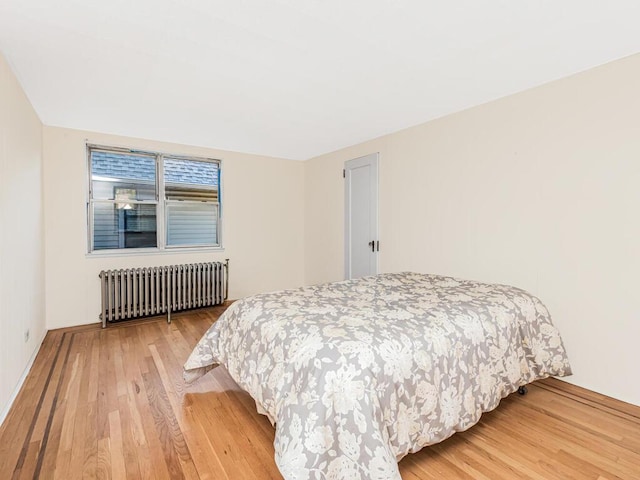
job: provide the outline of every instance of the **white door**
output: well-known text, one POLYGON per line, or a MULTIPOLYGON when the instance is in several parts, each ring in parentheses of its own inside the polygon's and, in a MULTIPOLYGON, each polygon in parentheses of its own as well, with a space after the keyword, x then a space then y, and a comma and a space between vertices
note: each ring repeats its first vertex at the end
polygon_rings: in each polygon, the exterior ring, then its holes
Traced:
POLYGON ((345 162, 344 176, 345 180, 345 275, 346 279, 357 278, 378 273, 378 253, 379 249, 378 228, 378 152, 345 162))

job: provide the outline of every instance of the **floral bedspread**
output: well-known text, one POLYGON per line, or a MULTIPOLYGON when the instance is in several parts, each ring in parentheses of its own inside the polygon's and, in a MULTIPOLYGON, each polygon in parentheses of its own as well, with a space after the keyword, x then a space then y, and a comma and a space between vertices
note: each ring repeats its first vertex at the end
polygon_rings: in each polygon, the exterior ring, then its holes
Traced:
POLYGON ((285 480, 400 479, 397 462, 405 455, 442 440, 477 423, 482 413, 496 408, 501 399, 521 386, 543 377, 569 375, 571 371, 562 341, 544 305, 537 298, 518 288, 415 273, 395 273, 253 296, 233 303, 200 340, 185 365, 185 381, 190 382, 222 363, 236 382, 254 397, 259 412, 265 414, 276 427, 275 460, 285 480))

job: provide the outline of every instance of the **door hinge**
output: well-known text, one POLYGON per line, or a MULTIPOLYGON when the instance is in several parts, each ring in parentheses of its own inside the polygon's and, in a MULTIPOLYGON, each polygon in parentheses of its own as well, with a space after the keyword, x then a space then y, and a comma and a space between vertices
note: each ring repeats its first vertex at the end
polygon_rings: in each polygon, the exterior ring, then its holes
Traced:
POLYGON ((346 178, 346 171, 347 170, 343 169, 343 178, 346 178))

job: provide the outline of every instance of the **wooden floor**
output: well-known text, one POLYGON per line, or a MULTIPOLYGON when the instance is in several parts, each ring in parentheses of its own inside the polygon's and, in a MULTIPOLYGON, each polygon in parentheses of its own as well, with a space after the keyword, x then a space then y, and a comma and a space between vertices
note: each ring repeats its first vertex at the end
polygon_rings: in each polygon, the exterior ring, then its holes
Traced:
MULTIPOLYGON (((162 318, 125 323, 102 330, 96 326, 50 331, 22 390, 0 432, 0 479, 21 478, 72 479, 76 478, 257 479, 281 479, 273 460, 274 430, 266 418, 256 413, 252 399, 238 388, 222 367, 210 372, 195 385, 186 388, 182 380, 182 365, 200 336, 224 309, 220 307, 176 315, 169 326, 162 318)), ((504 400, 497 410, 484 415, 479 425, 440 444, 405 457, 399 464, 403 479, 502 479, 529 478, 538 480, 561 479, 640 479, 640 409, 555 380, 549 380, 532 385, 527 396, 512 395, 504 400)))

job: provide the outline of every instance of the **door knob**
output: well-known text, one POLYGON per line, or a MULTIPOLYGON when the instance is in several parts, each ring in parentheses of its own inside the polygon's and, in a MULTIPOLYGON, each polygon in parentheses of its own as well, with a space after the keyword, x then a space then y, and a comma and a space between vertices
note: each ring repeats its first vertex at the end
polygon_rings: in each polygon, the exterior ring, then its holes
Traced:
POLYGON ((371 251, 374 252, 375 252, 375 241, 371 240, 368 244, 371 248, 371 251))

